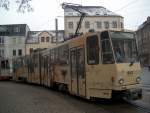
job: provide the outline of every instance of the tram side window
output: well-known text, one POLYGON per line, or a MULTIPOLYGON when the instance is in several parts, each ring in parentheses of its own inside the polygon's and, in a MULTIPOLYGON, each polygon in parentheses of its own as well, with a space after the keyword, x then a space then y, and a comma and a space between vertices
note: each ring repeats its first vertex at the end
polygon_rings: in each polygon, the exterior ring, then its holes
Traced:
POLYGON ((55 56, 54 61, 55 63, 58 62, 59 58, 58 56, 60 56, 58 54, 59 48, 55 48, 54 50, 54 54, 55 56))
POLYGON ((68 64, 68 59, 69 55, 68 50, 68 45, 64 45, 64 46, 59 47, 59 63, 63 65, 66 64, 68 64))
POLYGON ((55 57, 54 53, 54 49, 52 49, 51 52, 51 63, 54 63, 54 59, 55 57))
POLYGON ((99 63, 99 48, 98 50, 99 47, 98 42, 98 38, 95 34, 94 36, 87 37, 87 41, 86 39, 87 43, 86 41, 87 45, 87 63, 90 65, 95 65, 99 63))
POLYGON ((30 62, 29 67, 30 73, 34 73, 34 64, 33 59, 30 59, 30 62))
POLYGON ((114 63, 114 61, 112 49, 109 38, 108 32, 106 31, 107 32, 102 32, 101 35, 101 39, 102 53, 102 60, 103 64, 110 64, 114 63))

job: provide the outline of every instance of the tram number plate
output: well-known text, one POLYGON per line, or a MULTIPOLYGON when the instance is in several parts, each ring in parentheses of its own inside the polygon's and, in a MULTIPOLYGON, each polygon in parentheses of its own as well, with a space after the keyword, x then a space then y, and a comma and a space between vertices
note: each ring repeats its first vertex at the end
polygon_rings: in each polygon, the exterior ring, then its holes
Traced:
POLYGON ((133 71, 128 71, 127 74, 129 75, 133 75, 133 71))

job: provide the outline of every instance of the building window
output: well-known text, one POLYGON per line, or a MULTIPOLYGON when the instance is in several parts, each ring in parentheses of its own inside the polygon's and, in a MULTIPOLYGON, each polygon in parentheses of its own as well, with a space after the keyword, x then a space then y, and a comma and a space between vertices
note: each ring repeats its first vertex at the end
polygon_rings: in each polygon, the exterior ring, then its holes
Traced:
POLYGON ((121 21, 121 28, 123 28, 123 23, 121 21))
POLYGON ((90 28, 90 22, 89 21, 85 21, 85 28, 90 28))
POLYGON ((0 49, 0 57, 4 57, 4 50, 2 49, 0 49))
POLYGON ((16 50, 13 50, 13 56, 16 56, 16 50))
POLYGON ((117 28, 117 23, 118 22, 114 21, 112 23, 112 28, 117 28))
POLYGON ((30 54, 33 52, 33 48, 30 48, 30 54))
POLYGON ((4 37, 0 37, 0 44, 4 44, 4 37))
POLYGON ((18 26, 14 27, 14 32, 18 33, 19 31, 20 33, 20 30, 18 26))
POLYGON ((73 16, 73 13, 68 13, 68 15, 73 16))
POLYGON ((102 23, 99 21, 97 21, 96 24, 97 24, 97 28, 102 28, 102 23))
POLYGON ((73 22, 68 22, 68 28, 73 29, 73 22))
POLYGON ((2 48, 1 53, 1 54, 4 58, 4 50, 2 48))
POLYGON ((18 52, 18 56, 22 56, 22 49, 19 49, 18 52))
POLYGON ((109 22, 107 21, 104 22, 105 29, 108 29, 109 27, 109 22))
POLYGON ((41 42, 45 42, 45 38, 43 37, 41 37, 41 42))
POLYGON ((49 42, 49 37, 46 37, 46 42, 49 42))

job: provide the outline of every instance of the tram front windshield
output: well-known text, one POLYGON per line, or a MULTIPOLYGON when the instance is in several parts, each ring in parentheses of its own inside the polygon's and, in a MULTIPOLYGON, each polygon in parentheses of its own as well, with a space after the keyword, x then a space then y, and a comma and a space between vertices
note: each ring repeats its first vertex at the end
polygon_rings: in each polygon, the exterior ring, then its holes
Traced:
POLYGON ((114 49, 114 55, 117 63, 125 63, 136 62, 137 58, 136 42, 135 41, 133 33, 127 32, 110 32, 110 36, 112 41, 113 51, 114 49))

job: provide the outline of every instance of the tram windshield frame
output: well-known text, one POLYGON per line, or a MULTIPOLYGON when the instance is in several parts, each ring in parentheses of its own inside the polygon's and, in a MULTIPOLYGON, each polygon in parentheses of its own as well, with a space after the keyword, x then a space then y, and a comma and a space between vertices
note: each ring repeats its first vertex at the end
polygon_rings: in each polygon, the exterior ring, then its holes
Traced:
POLYGON ((113 31, 112 31, 109 32, 112 43, 114 54, 115 59, 116 63, 128 63, 135 62, 139 61, 137 59, 138 54, 137 53, 136 41, 134 35, 134 33, 130 32, 113 31))
POLYGON ((100 39, 101 45, 101 53, 102 63, 105 64, 123 63, 133 63, 138 61, 137 58, 138 54, 137 53, 136 41, 134 37, 134 33, 130 32, 114 31, 105 31, 101 33, 101 41, 100 39))

